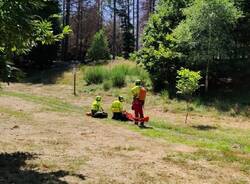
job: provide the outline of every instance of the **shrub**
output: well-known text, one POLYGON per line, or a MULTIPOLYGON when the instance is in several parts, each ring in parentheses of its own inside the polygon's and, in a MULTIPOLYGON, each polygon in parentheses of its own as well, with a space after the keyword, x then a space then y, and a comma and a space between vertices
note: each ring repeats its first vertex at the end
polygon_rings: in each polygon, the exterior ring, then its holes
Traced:
POLYGON ((106 60, 110 59, 109 51, 108 47, 108 43, 107 38, 103 30, 101 30, 95 34, 93 40, 89 49, 87 53, 87 57, 92 61, 106 60))
POLYGON ((103 83, 103 87, 104 91, 106 91, 111 90, 109 89, 113 86, 112 85, 111 81, 108 80, 103 83))
POLYGON ((98 66, 96 67, 92 67, 86 70, 85 74, 84 75, 84 80, 86 81, 87 85, 92 84, 98 84, 102 83, 107 76, 107 71, 104 67, 100 67, 98 66))
POLYGON ((199 82, 202 77, 201 78, 200 72, 191 71, 191 70, 183 68, 180 69, 182 70, 178 70, 177 82, 176 87, 178 90, 177 94, 178 93, 186 97, 187 99, 186 103, 187 105, 187 111, 186 116, 185 123, 187 123, 188 114, 190 110, 190 106, 189 106, 191 99, 193 93, 200 87, 199 82))
POLYGON ((126 75, 124 73, 116 72, 112 72, 112 78, 111 76, 112 82, 113 87, 118 87, 120 88, 125 86, 126 84, 126 75))

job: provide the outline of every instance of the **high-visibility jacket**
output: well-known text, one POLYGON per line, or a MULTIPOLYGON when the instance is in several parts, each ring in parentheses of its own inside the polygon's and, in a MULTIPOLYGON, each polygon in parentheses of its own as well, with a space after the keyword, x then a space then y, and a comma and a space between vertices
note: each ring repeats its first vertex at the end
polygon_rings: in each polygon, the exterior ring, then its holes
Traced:
POLYGON ((98 111, 102 111, 101 102, 100 101, 96 101, 96 100, 92 103, 91 110, 98 111))
POLYGON ((145 91, 147 90, 143 87, 140 88, 139 96, 139 100, 144 101, 145 101, 147 91, 145 91))
POLYGON ((111 106, 111 109, 113 113, 118 113, 123 111, 123 106, 122 102, 121 102, 118 100, 117 100, 113 102, 111 106))
POLYGON ((138 86, 136 86, 132 88, 131 91, 133 95, 135 98, 139 98, 140 88, 142 87, 138 86))

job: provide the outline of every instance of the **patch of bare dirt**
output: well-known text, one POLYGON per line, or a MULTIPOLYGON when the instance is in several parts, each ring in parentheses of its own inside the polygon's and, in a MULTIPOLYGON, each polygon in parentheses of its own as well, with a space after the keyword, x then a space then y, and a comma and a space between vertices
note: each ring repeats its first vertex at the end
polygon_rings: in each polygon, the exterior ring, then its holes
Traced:
POLYGON ((0 96, 0 107, 13 109, 13 110, 17 111, 26 112, 33 112, 38 111, 40 110, 42 106, 38 104, 30 102, 28 102, 19 98, 15 97, 4 96, 0 96))

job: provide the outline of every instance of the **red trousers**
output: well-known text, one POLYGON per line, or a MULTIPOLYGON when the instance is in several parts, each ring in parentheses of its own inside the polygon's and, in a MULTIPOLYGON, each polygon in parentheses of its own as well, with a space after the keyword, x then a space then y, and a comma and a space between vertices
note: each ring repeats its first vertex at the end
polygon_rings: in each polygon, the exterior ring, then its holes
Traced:
POLYGON ((134 101, 132 103, 132 110, 134 110, 135 116, 137 118, 144 118, 143 109, 143 105, 144 105, 143 101, 142 101, 138 99, 134 99, 134 101))

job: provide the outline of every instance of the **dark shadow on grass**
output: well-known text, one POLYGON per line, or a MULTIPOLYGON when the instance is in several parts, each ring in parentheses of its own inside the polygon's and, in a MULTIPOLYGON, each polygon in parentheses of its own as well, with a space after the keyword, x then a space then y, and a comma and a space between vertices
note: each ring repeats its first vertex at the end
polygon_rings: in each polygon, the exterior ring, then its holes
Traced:
POLYGON ((191 127, 199 130, 206 131, 217 129, 218 128, 213 126, 207 125, 194 125, 191 127))
POLYGON ((153 127, 152 126, 148 126, 144 125, 145 126, 139 126, 139 128, 144 129, 153 129, 153 127))
POLYGON ((193 102, 196 106, 200 106, 211 107, 216 109, 220 112, 225 113, 231 116, 235 116, 242 115, 240 116, 250 117, 250 86, 248 87, 238 87, 238 89, 222 89, 224 90, 218 89, 212 89, 211 92, 203 96, 194 98, 193 102))
MULTIPOLYGON (((64 72, 68 71, 73 68, 73 63, 71 62, 54 62, 52 66, 48 69, 42 69, 44 70, 38 69, 32 69, 24 70, 26 74, 26 75, 25 79, 24 79, 21 81, 25 83, 40 84, 55 84, 58 78, 60 78, 64 73, 64 72)), ((73 76, 72 79, 73 81, 73 76)))
POLYGON ((59 170, 60 171, 48 172, 41 172, 37 169, 33 169, 29 168, 26 162, 26 161, 31 160, 37 158, 37 156, 38 155, 25 152, 16 152, 12 153, 0 153, 0 183, 7 184, 42 184, 46 183, 53 184, 67 184, 67 182, 62 180, 63 177, 68 176, 73 176, 77 177, 82 180, 85 180, 86 178, 85 176, 76 174, 72 174, 67 171, 59 170))

